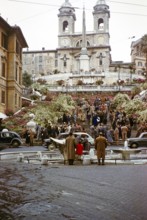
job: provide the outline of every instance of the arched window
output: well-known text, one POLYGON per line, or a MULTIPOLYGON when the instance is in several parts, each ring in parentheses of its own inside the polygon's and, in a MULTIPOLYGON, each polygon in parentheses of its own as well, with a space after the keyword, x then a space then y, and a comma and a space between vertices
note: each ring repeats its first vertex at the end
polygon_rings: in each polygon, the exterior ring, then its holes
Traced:
POLYGON ((79 40, 76 44, 76 47, 80 47, 80 45, 79 40))
POLYGON ((100 30, 104 30, 104 21, 101 17, 98 21, 98 29, 100 30))
POLYGON ((90 46, 90 42, 88 40, 87 42, 87 46, 90 46))
POLYGON ((68 23, 69 22, 65 21, 63 23, 63 31, 66 32, 68 31, 68 23))
MULTIPOLYGON (((76 43, 76 47, 82 47, 82 40, 80 40, 76 43)), ((89 41, 85 42, 88 44, 85 46, 90 46, 90 42, 89 41)))

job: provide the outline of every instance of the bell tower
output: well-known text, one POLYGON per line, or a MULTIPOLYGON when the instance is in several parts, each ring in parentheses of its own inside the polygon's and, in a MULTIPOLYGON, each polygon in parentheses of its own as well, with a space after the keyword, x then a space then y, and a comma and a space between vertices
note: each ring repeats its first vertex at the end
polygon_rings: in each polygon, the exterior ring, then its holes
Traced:
POLYGON ((65 0, 65 1, 62 5, 59 10, 59 14, 58 15, 59 20, 58 37, 58 46, 61 47, 65 47, 70 46, 70 35, 74 34, 75 30, 75 23, 76 19, 74 6, 73 8, 71 4, 69 1, 70 0, 65 0))
POLYGON ((94 7, 93 15, 94 19, 94 31, 100 33, 110 32, 109 31, 109 21, 110 15, 109 6, 107 5, 106 4, 105 0, 98 0, 95 6, 94 7))
POLYGON ((107 5, 105 0, 97 0, 96 4, 93 8, 93 13, 94 31, 95 36, 94 39, 94 45, 100 49, 97 52, 98 66, 99 66, 98 69, 102 71, 108 70, 109 69, 110 59, 110 52, 111 50, 109 41, 110 37, 109 30, 109 23, 110 15, 109 6, 107 5))

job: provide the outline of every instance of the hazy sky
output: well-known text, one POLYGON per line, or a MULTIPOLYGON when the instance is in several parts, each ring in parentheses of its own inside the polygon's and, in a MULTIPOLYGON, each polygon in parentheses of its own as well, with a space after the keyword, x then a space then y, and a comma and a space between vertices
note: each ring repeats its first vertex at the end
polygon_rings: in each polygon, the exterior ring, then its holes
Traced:
MULTIPOLYGON (((43 46, 46 49, 56 49, 58 46, 58 37, 57 39, 58 31, 58 10, 65 0, 0 0, 0 13, 3 18, 12 26, 16 24, 20 27, 29 46, 29 50, 40 50, 43 46)), ((130 47, 132 39, 128 39, 134 35, 136 40, 141 37, 147 33, 147 0, 116 0, 112 1, 110 0, 106 0, 106 1, 110 8, 110 39, 112 59, 114 61, 119 60, 126 61, 130 62, 130 47)), ((76 19, 75 31, 78 32, 82 30, 82 12, 83 4, 85 5, 86 17, 86 31, 93 31, 93 6, 96 4, 97 0, 69 0, 73 7, 79 7, 76 10, 76 19)))

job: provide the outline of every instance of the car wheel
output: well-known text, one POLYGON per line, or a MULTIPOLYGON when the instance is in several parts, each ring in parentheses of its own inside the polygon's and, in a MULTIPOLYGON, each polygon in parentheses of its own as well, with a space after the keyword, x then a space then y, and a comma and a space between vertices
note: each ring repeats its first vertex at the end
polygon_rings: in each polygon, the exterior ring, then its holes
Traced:
POLYGON ((15 141, 12 142, 12 147, 19 147, 20 145, 20 143, 19 142, 15 140, 15 141))
POLYGON ((131 146, 131 148, 137 148, 138 146, 138 144, 136 143, 132 143, 131 146))

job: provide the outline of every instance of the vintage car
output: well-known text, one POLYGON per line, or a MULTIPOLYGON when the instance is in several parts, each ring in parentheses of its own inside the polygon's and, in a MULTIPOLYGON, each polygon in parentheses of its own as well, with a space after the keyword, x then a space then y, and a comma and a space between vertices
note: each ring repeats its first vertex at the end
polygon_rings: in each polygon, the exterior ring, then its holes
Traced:
MULTIPOLYGON (((94 145, 94 140, 88 133, 82 132, 73 132, 73 135, 76 137, 74 138, 79 137, 82 139, 87 138, 88 141, 91 147, 92 146, 94 145)), ((65 140, 68 136, 69 134, 69 133, 60 133, 56 139, 61 140, 63 140, 63 144, 65 140)), ((55 139, 51 138, 47 138, 49 139, 45 139, 44 142, 44 146, 48 147, 53 141, 55 139)))
POLYGON ((147 147, 147 132, 142 132, 144 133, 141 133, 139 137, 131 138, 129 138, 127 139, 128 147, 133 148, 143 147, 147 147))
POLYGON ((0 147, 8 146, 9 147, 19 147, 22 143, 22 141, 20 135, 15 132, 11 131, 1 131, 0 134, 0 147))

